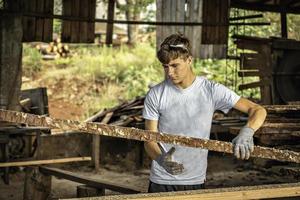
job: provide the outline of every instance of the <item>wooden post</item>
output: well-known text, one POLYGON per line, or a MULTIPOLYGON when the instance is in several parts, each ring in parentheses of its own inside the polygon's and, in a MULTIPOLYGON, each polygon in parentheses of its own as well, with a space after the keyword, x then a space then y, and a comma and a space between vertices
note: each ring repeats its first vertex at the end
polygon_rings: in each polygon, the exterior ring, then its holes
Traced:
POLYGON ((22 52, 22 20, 21 15, 13 14, 1 13, 0 20, 0 108, 12 110, 20 110, 19 99, 21 87, 21 76, 22 72, 21 68, 22 52))
POLYGON ((115 0, 109 0, 108 5, 108 18, 109 22, 107 23, 106 36, 106 43, 107 45, 111 45, 113 41, 112 42, 113 32, 113 22, 112 22, 114 19, 114 14, 115 0))
POLYGON ((94 165, 96 171, 100 170, 99 169, 100 157, 100 136, 98 135, 93 135, 92 138, 93 138, 92 145, 92 162, 94 165))
POLYGON ((44 175, 43 173, 39 172, 39 168, 37 167, 27 167, 26 170, 26 174, 25 178, 23 199, 26 200, 33 200, 31 199, 37 200, 41 200, 48 199, 50 195, 51 191, 51 176, 44 175))
POLYGON ((287 25, 287 13, 283 12, 280 13, 281 19, 281 37, 284 38, 288 38, 287 25))

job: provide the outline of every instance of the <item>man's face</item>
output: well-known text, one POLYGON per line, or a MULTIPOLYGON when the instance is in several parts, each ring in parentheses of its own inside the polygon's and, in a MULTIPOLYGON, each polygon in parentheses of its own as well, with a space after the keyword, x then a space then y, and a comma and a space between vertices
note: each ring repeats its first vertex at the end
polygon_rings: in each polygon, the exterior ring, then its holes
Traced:
POLYGON ((179 57, 179 58, 172 60, 167 64, 163 64, 166 76, 176 85, 180 85, 192 72, 191 67, 192 58, 190 57, 185 60, 184 59, 179 57))

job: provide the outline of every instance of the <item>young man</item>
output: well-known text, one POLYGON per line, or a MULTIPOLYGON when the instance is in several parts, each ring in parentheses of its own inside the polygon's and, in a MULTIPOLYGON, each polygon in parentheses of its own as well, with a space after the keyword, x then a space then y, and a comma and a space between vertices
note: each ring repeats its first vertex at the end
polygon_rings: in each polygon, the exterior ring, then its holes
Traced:
MULTIPOLYGON (((209 139, 212 119, 215 110, 220 110, 226 113, 233 107, 249 115, 249 119, 246 126, 241 129, 237 137, 234 138, 232 142, 234 146, 234 154, 237 158, 244 159, 248 159, 253 149, 253 134, 263 123, 266 116, 266 112, 264 108, 238 95, 224 86, 195 75, 192 70, 192 63, 191 46, 189 40, 181 34, 173 34, 166 38, 160 47, 157 56, 165 70, 166 80, 151 88, 146 97, 144 104, 143 116, 145 119, 145 129, 149 130, 200 138, 209 139)), ((150 142, 145 142, 145 148, 152 160, 150 179, 149 192, 163 192, 187 190, 199 189, 204 188, 204 182, 206 177, 207 159, 208 150, 204 149, 186 147, 162 143, 150 142)))

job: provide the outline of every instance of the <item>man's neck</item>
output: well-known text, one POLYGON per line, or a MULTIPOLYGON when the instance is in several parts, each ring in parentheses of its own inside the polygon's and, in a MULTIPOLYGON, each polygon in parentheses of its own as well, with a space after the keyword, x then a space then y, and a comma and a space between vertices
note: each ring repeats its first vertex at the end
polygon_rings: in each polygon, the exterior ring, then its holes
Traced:
POLYGON ((182 89, 188 88, 188 87, 192 85, 195 80, 196 77, 194 73, 192 72, 191 72, 186 79, 177 85, 177 87, 181 88, 182 89))

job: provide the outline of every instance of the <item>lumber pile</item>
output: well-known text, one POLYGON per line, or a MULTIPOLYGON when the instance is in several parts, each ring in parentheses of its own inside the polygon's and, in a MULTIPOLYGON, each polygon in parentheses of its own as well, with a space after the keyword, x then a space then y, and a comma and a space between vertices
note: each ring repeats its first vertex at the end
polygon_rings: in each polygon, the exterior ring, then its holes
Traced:
POLYGON ((71 55, 69 46, 66 44, 61 43, 61 39, 60 38, 56 38, 53 42, 51 42, 48 44, 38 44, 35 46, 43 56, 42 58, 45 60, 51 60, 62 57, 63 58, 69 57, 71 55))

